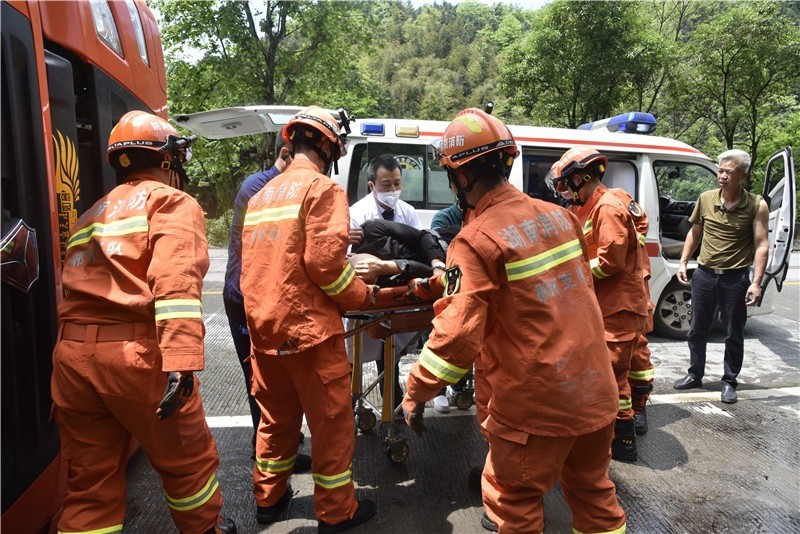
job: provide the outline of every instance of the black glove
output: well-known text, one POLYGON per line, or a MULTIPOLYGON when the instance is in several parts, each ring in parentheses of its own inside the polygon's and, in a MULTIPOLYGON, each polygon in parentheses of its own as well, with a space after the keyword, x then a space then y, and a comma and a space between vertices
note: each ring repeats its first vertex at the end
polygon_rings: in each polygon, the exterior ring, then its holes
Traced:
POLYGON ((167 418, 184 406, 192 394, 194 389, 194 377, 192 372, 173 372, 168 372, 168 377, 167 386, 163 397, 156 412, 159 419, 163 420, 167 418))
POLYGON ((408 427, 418 436, 422 436, 427 430, 423 420, 423 416, 425 408, 425 403, 416 403, 411 412, 407 411, 407 408, 412 401, 408 401, 404 398, 403 405, 404 418, 408 427))

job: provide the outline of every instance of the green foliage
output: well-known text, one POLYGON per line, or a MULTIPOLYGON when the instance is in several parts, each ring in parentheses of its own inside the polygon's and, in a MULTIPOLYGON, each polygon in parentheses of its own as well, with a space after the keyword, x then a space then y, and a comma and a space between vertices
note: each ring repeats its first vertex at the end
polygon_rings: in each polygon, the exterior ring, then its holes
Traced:
POLYGON ((210 247, 221 247, 225 248, 229 245, 232 210, 230 210, 216 218, 206 218, 206 227, 208 243, 210 247))
MULTIPOLYGON (((633 110, 649 111, 659 118, 658 134, 683 140, 713 157, 734 145, 754 155, 751 189, 760 192, 766 160, 778 148, 798 145, 800 102, 800 2, 656 0, 629 2, 555 1, 536 11, 504 4, 438 2, 414 8, 409 0, 360 2, 256 0, 242 1, 154 0, 166 51, 170 114, 249 104, 280 104, 342 106, 359 116, 450 120, 463 107, 480 107, 492 99, 498 116, 509 123, 574 127, 582 123, 633 110)), ((271 136, 253 136, 223 141, 198 141, 188 171, 193 181, 189 189, 226 234, 226 219, 239 185, 246 176, 271 165, 273 140, 271 136)), ((694 195, 690 178, 676 193, 694 195)))

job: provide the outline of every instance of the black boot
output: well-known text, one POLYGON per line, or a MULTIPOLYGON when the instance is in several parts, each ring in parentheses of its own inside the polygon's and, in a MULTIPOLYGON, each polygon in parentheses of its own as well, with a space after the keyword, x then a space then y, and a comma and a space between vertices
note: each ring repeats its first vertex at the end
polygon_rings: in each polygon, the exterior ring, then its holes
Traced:
POLYGON ((499 528, 497 524, 490 519, 485 511, 484 512, 481 519, 481 524, 484 529, 491 532, 498 532, 499 528))
POLYGON ((235 523, 232 519, 228 518, 221 518, 220 521, 215 528, 210 529, 204 534, 237 534, 237 527, 235 523))
POLYGON ((318 532, 321 534, 333 534, 364 523, 371 519, 375 515, 376 509, 376 505, 374 501, 368 499, 358 500, 359 506, 352 518, 335 524, 329 524, 323 521, 318 521, 318 532))
POLYGON ((646 405, 653 387, 651 383, 646 385, 636 385, 632 386, 632 408, 634 412, 635 431, 636 435, 643 435, 647 433, 648 427, 646 405))
POLYGON ((293 497, 293 491, 291 485, 287 485, 286 490, 283 496, 274 505, 263 507, 258 505, 257 508, 256 519, 259 524, 270 524, 278 521, 281 516, 288 507, 293 497))
POLYGON ((617 419, 615 425, 614 438, 611 445, 612 459, 625 462, 635 462, 638 456, 637 452, 635 428, 635 424, 633 420, 621 420, 617 419))

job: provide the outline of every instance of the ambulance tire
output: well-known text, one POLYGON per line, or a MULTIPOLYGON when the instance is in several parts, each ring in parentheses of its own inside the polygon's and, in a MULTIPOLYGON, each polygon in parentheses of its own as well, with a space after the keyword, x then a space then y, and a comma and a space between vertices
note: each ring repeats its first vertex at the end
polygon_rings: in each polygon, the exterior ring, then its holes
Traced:
POLYGON ((674 279, 665 288, 661 294, 654 310, 654 330, 657 335, 671 339, 684 340, 688 338, 691 322, 691 288, 674 279))

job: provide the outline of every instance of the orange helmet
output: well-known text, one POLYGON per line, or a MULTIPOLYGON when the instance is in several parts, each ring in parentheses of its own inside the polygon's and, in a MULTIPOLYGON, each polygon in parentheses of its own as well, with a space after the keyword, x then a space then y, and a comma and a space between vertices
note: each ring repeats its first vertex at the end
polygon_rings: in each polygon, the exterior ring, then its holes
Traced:
POLYGON ((587 169, 594 164, 598 164, 597 169, 601 180, 608 162, 608 158, 593 148, 589 147, 576 147, 569 150, 552 166, 550 171, 552 179, 559 180, 583 169, 587 169))
POLYGON ((316 145, 318 140, 322 138, 326 139, 336 147, 331 155, 332 161, 336 161, 342 156, 346 154, 346 135, 342 134, 339 122, 328 112, 317 106, 309 106, 295 115, 287 122, 282 131, 282 136, 285 142, 296 141, 295 137, 299 131, 303 131, 305 138, 310 140, 316 145))
POLYGON ((501 150, 505 151, 510 157, 507 166, 510 170, 510 161, 517 157, 519 153, 512 135, 507 126, 500 120, 477 108, 467 108, 458 113, 454 119, 446 129, 442 138, 434 145, 440 156, 440 165, 454 169, 488 153, 501 150))
POLYGON ((572 203, 580 205, 584 203, 580 199, 578 191, 582 188, 584 184, 594 177, 602 179, 609 159, 592 147, 577 147, 569 149, 558 161, 553 164, 545 180, 548 187, 558 196, 572 189, 572 203), (572 175, 583 170, 586 170, 582 180, 576 185, 567 179, 572 175))

